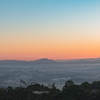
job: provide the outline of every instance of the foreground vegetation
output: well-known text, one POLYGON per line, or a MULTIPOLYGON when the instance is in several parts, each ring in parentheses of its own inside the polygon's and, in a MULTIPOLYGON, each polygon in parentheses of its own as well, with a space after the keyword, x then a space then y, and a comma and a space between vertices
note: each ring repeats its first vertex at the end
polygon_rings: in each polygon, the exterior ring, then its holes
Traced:
POLYGON ((41 85, 37 83, 34 83, 29 85, 25 87, 17 87, 13 89, 11 86, 9 86, 6 88, 0 88, 0 100, 100 100, 100 81, 95 81, 91 84, 90 84, 87 82, 85 82, 80 85, 75 85, 73 81, 69 80, 65 83, 65 84, 62 89, 62 91, 60 91, 60 90, 56 88, 54 83, 50 86, 44 86, 43 84, 41 85), (38 93, 35 93, 36 90, 38 93), (40 91, 42 93, 39 93, 40 91))

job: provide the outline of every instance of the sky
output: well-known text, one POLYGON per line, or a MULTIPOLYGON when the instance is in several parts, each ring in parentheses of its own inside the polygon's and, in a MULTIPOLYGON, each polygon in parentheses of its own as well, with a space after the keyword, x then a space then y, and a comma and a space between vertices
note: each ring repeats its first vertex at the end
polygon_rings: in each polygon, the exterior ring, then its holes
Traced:
POLYGON ((63 60, 72 59, 95 58, 96 58, 100 57, 100 0, 0 0, 0 60, 34 60, 44 58, 52 59, 56 60, 59 59, 63 60))

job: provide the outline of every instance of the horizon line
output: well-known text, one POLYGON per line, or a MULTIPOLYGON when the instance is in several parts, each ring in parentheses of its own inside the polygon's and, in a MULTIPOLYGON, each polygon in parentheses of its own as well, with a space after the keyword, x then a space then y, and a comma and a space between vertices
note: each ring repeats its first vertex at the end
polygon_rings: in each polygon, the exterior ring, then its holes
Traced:
POLYGON ((10 61, 8 60, 17 61, 34 61, 42 59, 54 60, 55 61, 60 60, 64 61, 67 60, 65 61, 70 60, 74 60, 87 59, 99 59, 100 57, 96 57, 98 58, 80 58, 76 59, 78 58, 74 59, 55 59, 57 60, 46 58, 41 58, 34 60, 23 60, 25 59, 21 60, 15 59, 10 59, 0 60, 1 61, 10 61))

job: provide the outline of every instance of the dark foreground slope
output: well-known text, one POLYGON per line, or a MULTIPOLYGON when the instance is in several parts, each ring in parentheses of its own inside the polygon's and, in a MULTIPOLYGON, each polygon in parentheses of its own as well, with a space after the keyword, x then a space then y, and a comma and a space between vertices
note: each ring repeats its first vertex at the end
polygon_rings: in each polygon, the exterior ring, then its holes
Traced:
POLYGON ((100 81, 92 82, 94 83, 90 84, 87 82, 85 82, 80 85, 75 85, 73 81, 69 80, 68 80, 63 87, 62 91, 56 88, 55 84, 54 83, 48 86, 44 86, 43 84, 41 85, 37 83, 33 83, 29 85, 23 81, 21 82, 26 85, 23 87, 17 87, 13 89, 11 86, 9 86, 6 88, 0 88, 0 100, 100 100, 100 81))

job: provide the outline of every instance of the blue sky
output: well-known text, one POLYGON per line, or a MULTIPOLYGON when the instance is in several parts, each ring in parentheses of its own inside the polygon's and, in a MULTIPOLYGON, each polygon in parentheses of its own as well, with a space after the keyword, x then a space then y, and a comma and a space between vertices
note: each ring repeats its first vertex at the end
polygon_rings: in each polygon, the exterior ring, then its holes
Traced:
POLYGON ((1 16, 0 18, 3 25, 4 22, 5 26, 7 21, 9 22, 10 21, 12 22, 8 24, 12 24, 12 27, 14 24, 18 24, 20 21, 20 24, 24 24, 25 26, 25 22, 31 24, 36 23, 34 24, 41 23, 43 23, 42 24, 47 22, 50 23, 52 21, 56 22, 55 23, 59 21, 60 23, 66 21, 76 21, 81 20, 83 19, 87 21, 91 18, 97 20, 94 18, 100 16, 99 11, 100 9, 99 4, 100 6, 100 1, 98 0, 61 0, 63 1, 59 0, 3 0, 1 1, 0 2, 0 10, 1 16), (34 23, 31 23, 32 22, 34 23))
POLYGON ((9 57, 5 55, 13 55, 12 57, 10 56, 10 59, 14 57, 16 58, 13 59, 24 59, 34 59, 43 57, 52 58, 57 59, 57 57, 63 59, 81 58, 90 57, 98 57, 99 55, 99 51, 100 35, 100 0, 1 0, 0 3, 0 44, 2 49, 0 54, 2 55, 1 59, 5 59, 9 57), (29 46, 29 50, 26 50, 24 54, 22 54, 22 51, 28 48, 29 46), (43 45, 42 51, 38 51, 41 49, 41 45, 43 45), (17 58, 14 55, 19 55, 17 58), (34 44, 35 49, 34 51, 33 45, 34 44), (35 57, 33 58, 31 56, 35 55, 35 57), (90 52, 91 49, 93 49, 91 53, 90 52), (56 53, 58 54, 54 55, 54 52, 56 53), (25 53, 27 54, 25 57, 25 53), (21 52, 20 49, 19 48, 21 48, 21 52), (26 57, 29 56, 29 58, 26 57))

